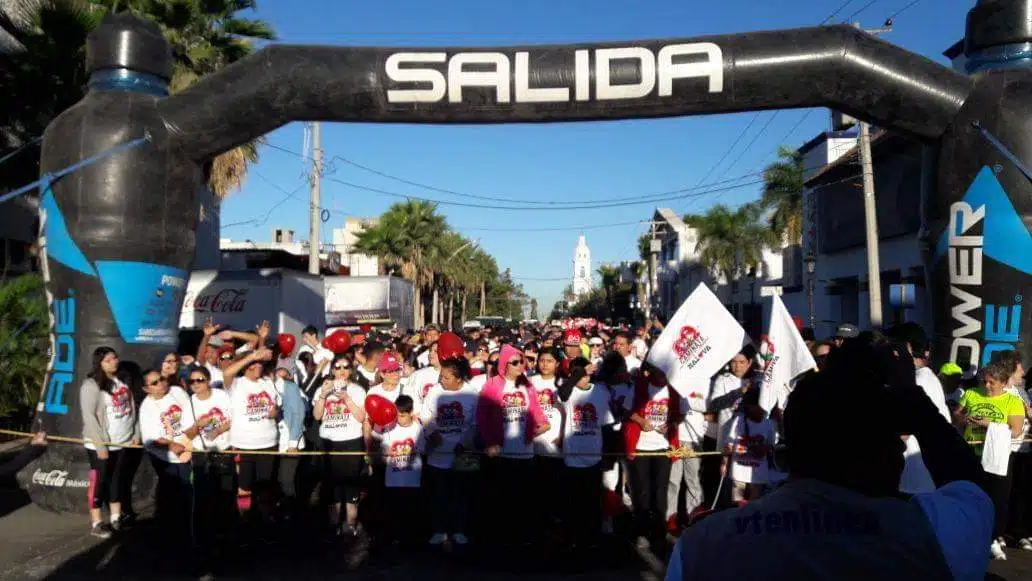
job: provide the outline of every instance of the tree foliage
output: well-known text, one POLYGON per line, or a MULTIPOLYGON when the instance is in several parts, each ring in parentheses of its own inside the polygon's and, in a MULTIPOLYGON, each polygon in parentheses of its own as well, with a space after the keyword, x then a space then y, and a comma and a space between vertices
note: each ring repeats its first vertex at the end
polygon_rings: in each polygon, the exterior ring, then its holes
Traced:
POLYGON ((48 335, 49 320, 42 279, 38 274, 28 274, 0 283, 0 416, 5 418, 30 412, 39 398, 48 359, 49 340, 48 335))
POLYGON ((496 261, 474 242, 451 230, 443 216, 438 213, 436 205, 425 201, 410 200, 392 205, 379 219, 377 224, 359 233, 356 250, 379 258, 387 273, 395 274, 413 282, 416 289, 416 302, 423 307, 418 313, 424 317, 415 324, 431 320, 434 313, 438 312, 437 322, 447 323, 448 317, 457 318, 481 315, 492 316, 519 317, 526 297, 521 285, 513 281, 509 272, 499 272, 496 261), (435 300, 439 310, 434 310, 435 300))
POLYGON ((770 211, 767 220, 769 226, 779 239, 783 239, 792 244, 798 244, 802 241, 803 218, 804 176, 803 155, 797 150, 783 146, 778 149, 779 160, 767 166, 763 173, 764 188, 760 201, 760 207, 770 211))
POLYGON ((762 208, 759 204, 750 203, 733 210, 721 203, 712 207, 705 213, 700 215, 688 215, 684 217, 685 223, 697 231, 697 249, 702 264, 716 274, 724 276, 725 280, 731 281, 751 269, 759 267, 762 263, 762 253, 764 249, 775 245, 774 235, 762 222, 762 208))
MULTIPOLYGON (((0 5, 0 29, 10 40, 0 48, 0 137, 0 156, 36 139, 57 115, 81 99, 86 93, 88 78, 85 68, 85 47, 87 36, 98 25, 105 14, 115 10, 127 10, 157 23, 173 50, 173 74, 169 88, 173 93, 190 86, 200 78, 250 54, 258 41, 275 39, 275 33, 269 24, 260 20, 241 17, 240 13, 257 9, 257 2, 253 0, 19 0, 0 5)), ((241 186, 249 165, 257 161, 260 140, 236 148, 216 157, 207 169, 209 186, 221 199, 241 186)), ((0 185, 10 189, 32 181, 39 175, 39 148, 35 146, 23 152, 15 171, 0 175, 0 185)))

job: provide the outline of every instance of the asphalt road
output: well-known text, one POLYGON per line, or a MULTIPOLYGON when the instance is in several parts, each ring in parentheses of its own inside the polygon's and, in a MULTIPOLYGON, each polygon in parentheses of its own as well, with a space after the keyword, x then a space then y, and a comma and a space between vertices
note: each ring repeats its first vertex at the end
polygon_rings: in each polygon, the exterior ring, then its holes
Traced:
MULTIPOLYGON (((61 581, 96 579, 98 575, 120 579, 253 579, 348 579, 352 581, 383 581, 417 578, 426 581, 461 578, 478 578, 488 580, 530 579, 590 579, 594 581, 660 581, 663 575, 663 559, 619 545, 611 546, 580 560, 557 554, 488 552, 480 548, 465 554, 434 552, 424 549, 384 548, 372 551, 287 530, 280 538, 236 540, 232 549, 205 563, 189 548, 176 546, 168 532, 147 521, 113 539, 104 541, 88 536, 84 517, 52 514, 26 503, 27 498, 18 491, 0 489, 0 581, 56 580, 61 581)), ((1013 581, 1032 579, 1032 553, 1009 548, 1009 561, 992 563, 989 579, 1013 581)))

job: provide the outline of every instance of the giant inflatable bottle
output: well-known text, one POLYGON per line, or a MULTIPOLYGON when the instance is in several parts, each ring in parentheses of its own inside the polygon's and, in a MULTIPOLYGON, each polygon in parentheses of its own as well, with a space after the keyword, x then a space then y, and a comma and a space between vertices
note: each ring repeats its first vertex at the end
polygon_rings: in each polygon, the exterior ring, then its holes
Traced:
MULTIPOLYGON (((546 122, 660 117, 784 108, 829 107, 926 142, 938 150, 937 184, 928 184, 923 216, 936 317, 937 356, 977 365, 999 350, 1016 347, 1028 358, 1029 310, 1023 307, 1032 271, 1032 183, 1026 166, 1032 165, 1032 72, 1024 67, 1032 60, 1032 0, 980 0, 967 17, 966 50, 972 75, 962 74, 846 25, 690 38, 593 44, 468 48, 337 47, 272 45, 204 78, 183 92, 167 97, 171 52, 155 26, 127 14, 109 15, 88 40, 89 95, 52 122, 44 137, 42 171, 54 172, 146 134, 146 144, 105 158, 50 184, 41 197, 44 266, 51 309, 53 352, 38 412, 39 425, 56 435, 80 437, 82 429, 78 392, 96 346, 111 346, 119 352, 130 375, 157 364, 163 352, 173 350, 180 306, 195 243, 201 166, 215 155, 297 120, 434 123, 546 122)), ((87 468, 82 447, 56 445, 19 475, 35 502, 56 510, 84 510, 87 468)))
POLYGON ((996 351, 1018 348, 1028 366, 1032 310, 1024 304, 1032 282, 1032 176, 1025 174, 1032 161, 1032 43, 1032 22, 1028 18, 1028 2, 981 1, 968 15, 965 43, 966 67, 978 82, 940 141, 937 193, 928 204, 932 252, 934 290, 936 361, 955 361, 965 369, 984 365, 996 351))
MULTIPOLYGON (((79 387, 91 367, 93 350, 103 345, 116 349, 122 361, 121 370, 139 396, 141 370, 159 365, 163 354, 176 349, 178 319, 193 252, 197 212, 194 165, 177 157, 169 148, 166 129, 155 107, 165 97, 171 72, 170 52, 156 25, 122 14, 108 18, 103 28, 88 37, 87 58, 90 82, 88 95, 53 121, 46 131, 42 153, 42 172, 54 172, 135 139, 148 137, 143 145, 122 150, 53 182, 40 193, 42 264, 51 316, 51 360, 37 414, 38 426, 52 434, 81 438, 82 428, 79 387)), ((35 501, 55 510, 84 510, 89 467, 82 446, 52 445, 41 459, 22 472, 21 478, 35 501)))

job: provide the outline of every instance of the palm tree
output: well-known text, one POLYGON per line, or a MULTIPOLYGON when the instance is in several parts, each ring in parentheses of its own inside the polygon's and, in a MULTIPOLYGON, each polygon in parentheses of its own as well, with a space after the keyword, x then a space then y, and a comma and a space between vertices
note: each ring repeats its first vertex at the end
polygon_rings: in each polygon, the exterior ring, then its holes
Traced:
MULTIPOLYGON (((199 78, 244 57, 253 50, 255 41, 275 39, 275 33, 267 22, 239 17, 237 13, 257 8, 255 0, 37 0, 18 0, 0 8, 0 31, 8 37, 7 50, 0 48, 0 94, 0 155, 39 135, 55 116, 82 98, 86 91, 85 50, 86 37, 100 22, 105 13, 115 10, 129 10, 157 23, 172 47, 174 71, 170 87, 173 93, 188 86, 199 78)), ((219 155, 205 168, 209 187, 221 199, 241 186, 249 165, 257 160, 257 141, 219 155)), ((3 185, 20 185, 38 177, 38 148, 29 159, 15 165, 23 168, 18 176, 0 176, 3 185)))
POLYGON ((767 166, 763 173, 764 187, 760 205, 766 210, 772 210, 767 219, 770 228, 777 234, 778 238, 792 244, 800 244, 802 239, 803 219, 804 172, 803 155, 797 150, 782 146, 778 151, 779 160, 767 166))
MULTIPOLYGON (((257 0, 179 0, 172 2, 165 0, 104 0, 96 3, 113 10, 127 10, 157 23, 171 46, 173 57, 173 77, 170 83, 170 92, 175 93, 187 88, 201 78, 245 57, 255 50, 255 42, 275 40, 277 35, 271 25, 261 20, 240 17, 237 13, 257 10, 257 0)), ((216 156, 206 168, 208 184, 219 201, 242 186, 249 166, 258 160, 258 148, 264 137, 216 156)))
POLYGON ((710 208, 704 215, 688 215, 684 217, 685 223, 696 230, 698 238, 696 249, 700 254, 700 262, 709 270, 722 277, 729 284, 745 271, 762 265, 762 250, 775 245, 774 234, 762 222, 762 208, 756 204, 745 204, 734 210, 720 204, 710 208))
POLYGON ((639 237, 637 242, 638 246, 639 258, 643 261, 648 262, 651 252, 652 233, 644 233, 639 237))
POLYGON ((612 312, 613 310, 613 298, 615 294, 616 287, 620 277, 620 272, 618 268, 606 265, 601 265, 597 271, 600 276, 602 289, 605 296, 607 308, 612 312))
POLYGON ((410 200, 392 205, 381 217, 377 225, 364 230, 358 235, 355 249, 359 252, 377 256, 385 265, 413 283, 415 323, 418 327, 424 324, 423 290, 434 286, 435 274, 428 259, 427 249, 434 247, 436 242, 447 230, 444 217, 437 213, 435 204, 423 201, 410 200))

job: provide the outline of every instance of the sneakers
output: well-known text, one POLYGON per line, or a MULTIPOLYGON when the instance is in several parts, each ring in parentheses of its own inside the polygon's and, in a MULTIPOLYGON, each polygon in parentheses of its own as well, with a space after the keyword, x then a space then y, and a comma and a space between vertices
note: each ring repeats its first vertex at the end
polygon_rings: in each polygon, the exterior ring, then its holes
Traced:
POLYGON ((457 545, 466 545, 469 543, 469 539, 465 535, 461 533, 457 533, 452 536, 452 541, 457 545))
POLYGON ((443 533, 436 533, 430 538, 429 543, 432 546, 439 546, 444 544, 447 539, 447 535, 443 533))
POLYGON ((1023 550, 1032 551, 1032 538, 1025 537, 1019 540, 1018 543, 1018 547, 1023 550))
POLYGON ((997 560, 1006 560, 1007 558, 1002 546, 1001 545, 998 540, 994 540, 991 545, 990 549, 993 558, 997 560))
POLYGON ((130 515, 122 513, 116 518, 111 519, 110 524, 111 529, 115 532, 118 532, 129 527, 133 523, 133 519, 130 515))
POLYGON ((111 538, 114 532, 111 526, 102 522, 98 522, 91 525, 90 535, 102 539, 107 539, 111 538))

